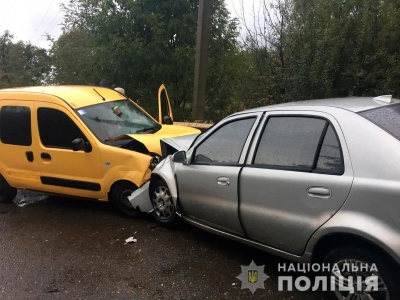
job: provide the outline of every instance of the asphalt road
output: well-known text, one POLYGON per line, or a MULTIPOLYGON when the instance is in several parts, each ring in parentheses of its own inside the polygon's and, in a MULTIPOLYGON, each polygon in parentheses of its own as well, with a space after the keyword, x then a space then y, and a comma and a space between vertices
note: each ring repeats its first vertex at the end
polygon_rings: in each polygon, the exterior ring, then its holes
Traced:
POLYGON ((320 293, 312 292, 278 292, 278 264, 291 262, 227 239, 200 230, 185 224, 178 229, 170 230, 158 227, 147 214, 136 220, 124 218, 113 212, 106 203, 75 199, 52 197, 20 190, 14 204, 0 204, 0 299, 279 299, 323 299, 320 293), (252 260, 258 266, 265 265, 264 271, 270 278, 265 281, 265 289, 257 289, 253 295, 249 289, 241 289, 241 281, 235 277, 241 275, 241 265, 248 266, 252 260), (131 237, 137 239, 137 243, 125 243, 125 239, 131 237))

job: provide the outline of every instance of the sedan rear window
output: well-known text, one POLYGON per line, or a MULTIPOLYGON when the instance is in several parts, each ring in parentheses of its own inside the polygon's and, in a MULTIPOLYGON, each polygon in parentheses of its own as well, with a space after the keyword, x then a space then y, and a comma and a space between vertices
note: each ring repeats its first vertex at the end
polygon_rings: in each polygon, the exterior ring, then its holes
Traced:
POLYGON ((385 106, 365 111, 359 113, 360 115, 373 123, 383 129, 387 132, 392 135, 400 141, 400 104, 394 104, 396 105, 385 106))

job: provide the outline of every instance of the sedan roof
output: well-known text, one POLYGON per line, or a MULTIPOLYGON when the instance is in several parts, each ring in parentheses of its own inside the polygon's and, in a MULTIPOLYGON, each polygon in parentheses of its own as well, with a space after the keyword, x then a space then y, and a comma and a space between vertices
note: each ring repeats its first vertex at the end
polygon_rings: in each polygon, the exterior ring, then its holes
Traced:
POLYGON ((344 98, 338 98, 322 99, 301 101, 284 103, 267 106, 249 110, 246 112, 255 111, 275 110, 288 109, 292 110, 301 109, 310 109, 313 107, 331 107, 345 109, 354 112, 359 112, 379 107, 385 106, 396 103, 400 103, 400 100, 392 98, 392 102, 388 103, 383 101, 377 100, 373 97, 348 97, 344 98))

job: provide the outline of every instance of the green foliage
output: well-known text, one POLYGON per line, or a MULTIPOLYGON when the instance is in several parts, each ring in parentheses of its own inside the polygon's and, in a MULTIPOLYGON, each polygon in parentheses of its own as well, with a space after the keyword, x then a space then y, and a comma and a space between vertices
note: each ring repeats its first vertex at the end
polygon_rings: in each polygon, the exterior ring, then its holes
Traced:
POLYGON ((0 38, 0 88, 12 87, 16 86, 39 85, 44 84, 47 77, 51 69, 50 58, 45 49, 39 48, 30 44, 26 44, 20 41, 21 42, 13 43, 13 36, 6 30, 0 38))
POLYGON ((399 95, 399 52, 397 46, 400 40, 398 20, 400 16, 399 4, 394 1, 366 0, 276 0, 273 5, 268 5, 268 1, 264 1, 266 34, 262 34, 262 28, 257 27, 250 31, 247 50, 254 70, 253 75, 260 80, 259 88, 253 90, 252 95, 263 93, 270 96, 265 103, 290 101, 329 97, 356 96, 387 94, 399 95))
MULTIPOLYGON (((239 21, 230 17, 223 0, 212 0, 211 34, 208 58, 208 70, 206 90, 206 119, 216 121, 232 112, 269 104, 296 100, 343 96, 392 94, 400 98, 400 56, 398 48, 400 41, 400 5, 397 1, 374 0, 261 0, 260 10, 252 13, 262 17, 259 22, 246 26, 247 34, 243 43, 239 42, 239 21)), ((156 116, 158 86, 163 82, 166 86, 170 96, 176 120, 190 120, 193 95, 198 0, 70 0, 63 7, 65 15, 62 34, 53 44, 50 52, 22 42, 13 43, 11 34, 6 31, 0 38, 0 87, 47 84, 98 84, 103 79, 110 79, 112 87, 120 86, 125 88, 126 94, 156 116)))
MULTIPOLYGON (((176 119, 189 119, 193 95, 194 59, 196 40, 198 0, 74 0, 64 6, 65 16, 64 33, 52 48, 53 62, 55 67, 54 82, 66 84, 75 83, 99 83, 101 79, 106 78, 112 82, 112 86, 122 86, 130 97, 137 100, 146 109, 155 114, 157 103, 156 98, 159 85, 163 83, 167 86, 176 119)), ((230 101, 235 89, 230 78, 235 78, 240 74, 234 64, 238 54, 237 25, 236 20, 231 20, 222 0, 213 0, 213 15, 211 27, 209 82, 207 97, 207 118, 222 118, 227 111, 216 106, 226 107, 226 102, 230 101)))

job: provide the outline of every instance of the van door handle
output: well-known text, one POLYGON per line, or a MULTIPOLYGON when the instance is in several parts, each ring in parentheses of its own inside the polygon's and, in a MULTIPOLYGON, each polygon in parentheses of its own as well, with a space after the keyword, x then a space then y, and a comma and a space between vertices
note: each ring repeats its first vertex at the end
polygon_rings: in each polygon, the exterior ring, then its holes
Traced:
POLYGON ((217 180, 218 185, 220 185, 229 186, 230 184, 230 179, 226 177, 219 177, 217 180))
POLYGON ((33 162, 34 160, 34 156, 32 151, 26 151, 26 157, 29 162, 33 162))
POLYGON ((45 160, 51 160, 51 158, 50 154, 46 153, 41 153, 41 158, 45 160))
POLYGON ((323 187, 309 187, 307 190, 307 194, 311 197, 318 198, 329 199, 331 196, 331 191, 329 188, 323 187))

